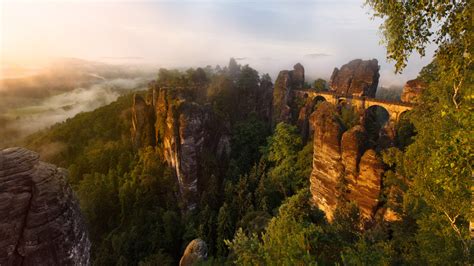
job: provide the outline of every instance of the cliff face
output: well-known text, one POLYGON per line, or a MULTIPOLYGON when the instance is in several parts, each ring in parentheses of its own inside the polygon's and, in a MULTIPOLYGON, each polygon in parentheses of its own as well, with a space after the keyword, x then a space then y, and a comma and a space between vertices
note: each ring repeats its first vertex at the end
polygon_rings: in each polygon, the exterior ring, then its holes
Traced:
POLYGON ((292 107, 293 99, 292 90, 302 89, 304 85, 304 67, 299 63, 295 65, 293 70, 282 70, 277 77, 273 91, 272 118, 272 122, 274 126, 280 122, 292 122, 292 107))
POLYGON ((329 83, 329 88, 339 94, 353 96, 351 95, 362 96, 375 97, 379 79, 379 67, 377 59, 367 60, 355 59, 344 65, 339 69, 335 68, 332 74, 329 83))
POLYGON ((422 92, 427 85, 422 81, 418 79, 413 79, 415 80, 410 80, 405 84, 401 97, 402 102, 414 103, 418 102, 422 92))
POLYGON ((165 130, 163 138, 164 158, 175 171, 179 186, 182 198, 189 209, 193 209, 196 204, 195 200, 198 192, 198 181, 202 174, 202 167, 201 158, 204 148, 212 146, 210 129, 211 117, 211 113, 208 109, 193 102, 189 102, 183 101, 175 105, 171 104, 167 113, 166 119, 165 130))
MULTIPOLYGON (((133 121, 145 121, 132 124, 145 125, 141 127, 132 127, 132 138, 136 147, 143 147, 143 143, 149 143, 148 145, 159 145, 163 150, 164 159, 174 171, 179 185, 181 197, 187 209, 195 209, 198 190, 198 184, 204 170, 202 160, 205 152, 213 154, 218 158, 224 159, 230 151, 230 137, 226 134, 224 127, 220 127, 218 122, 209 106, 192 101, 193 97, 187 90, 158 88, 152 84, 147 96, 148 101, 136 100, 132 109, 133 121), (137 142, 133 136, 140 136, 140 132, 135 129, 145 128, 141 132, 150 132, 146 126, 151 125, 153 140, 146 142, 139 138, 141 142, 137 142)), ((136 95, 135 99, 142 98, 136 95)))
POLYGON ((343 129, 337 117, 337 107, 324 101, 311 116, 311 122, 314 129, 313 168, 310 178, 312 196, 315 204, 326 213, 327 218, 331 222, 340 198, 356 202, 365 218, 371 219, 376 212, 381 189, 382 177, 384 167, 377 157, 375 151, 371 149, 367 150, 367 133, 363 126, 357 125, 343 133, 343 129))
POLYGON ((66 180, 67 172, 50 164, 39 161, 39 154, 20 148, 11 148, 0 151, 0 265, 89 265, 90 252, 90 243, 88 238, 84 220, 81 214, 77 200, 66 180))
POLYGON ((135 147, 139 147, 149 145, 155 145, 154 132, 154 114, 153 110, 150 105, 146 103, 144 99, 140 95, 135 95, 133 100, 132 119, 132 140, 135 146, 135 147))
POLYGON ((313 149, 313 167, 310 179, 310 188, 313 198, 314 203, 322 210, 326 213, 328 220, 332 220, 333 216, 333 211, 336 209, 338 198, 341 194, 338 188, 343 177, 344 167, 342 163, 340 141, 340 136, 342 132, 342 128, 336 117, 336 107, 324 101, 317 109, 314 113, 311 118, 314 130, 313 149))

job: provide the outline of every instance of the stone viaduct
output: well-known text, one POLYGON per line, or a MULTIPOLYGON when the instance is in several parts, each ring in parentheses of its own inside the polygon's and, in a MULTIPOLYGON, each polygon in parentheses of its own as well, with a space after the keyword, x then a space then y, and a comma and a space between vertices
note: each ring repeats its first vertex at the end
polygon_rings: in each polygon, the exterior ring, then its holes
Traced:
POLYGON ((312 90, 292 90, 296 97, 301 98, 305 98, 309 97, 315 100, 322 100, 327 101, 334 104, 348 104, 354 107, 359 110, 366 110, 374 106, 378 106, 386 110, 389 116, 390 122, 398 122, 400 118, 401 114, 413 108, 413 104, 409 103, 400 102, 396 102, 378 99, 362 96, 352 96, 336 94, 336 93, 328 91, 319 92, 312 90))

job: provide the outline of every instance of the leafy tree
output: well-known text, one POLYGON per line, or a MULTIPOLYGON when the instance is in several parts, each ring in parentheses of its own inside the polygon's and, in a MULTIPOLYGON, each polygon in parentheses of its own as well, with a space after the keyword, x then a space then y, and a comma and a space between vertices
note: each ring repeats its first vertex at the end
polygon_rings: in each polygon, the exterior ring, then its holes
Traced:
POLYGON ((227 248, 223 240, 229 239, 233 236, 234 230, 232 219, 232 214, 227 204, 228 203, 224 203, 219 210, 217 221, 217 239, 216 243, 217 249, 217 254, 220 256, 226 256, 228 252, 227 248))
POLYGON ((269 130, 267 128, 264 122, 253 115, 246 120, 236 123, 233 129, 233 135, 231 141, 232 155, 231 155, 237 169, 236 174, 244 174, 257 162, 261 155, 258 148, 264 143, 269 130))
POLYGON ((312 211, 309 201, 310 192, 306 189, 291 197, 280 207, 278 216, 272 218, 265 232, 260 240, 257 234, 247 236, 241 229, 237 231, 236 236, 233 241, 225 241, 230 249, 236 254, 235 263, 239 265, 300 265, 315 264, 316 260, 315 251, 315 241, 320 233, 320 229, 315 225, 313 218, 317 216, 312 211))
POLYGON ((313 84, 313 87, 317 92, 326 91, 328 87, 326 80, 319 78, 315 80, 313 84))
POLYGON ((416 51, 423 55, 427 44, 431 42, 438 46, 433 63, 420 73, 420 78, 428 83, 428 87, 423 93, 420 104, 413 110, 410 119, 415 128, 417 135, 412 144, 407 146, 403 155, 388 160, 392 165, 397 165, 397 174, 406 178, 410 184, 404 204, 405 210, 416 217, 419 228, 416 236, 422 258, 427 262, 436 264, 443 260, 461 264, 472 263, 471 245, 466 220, 472 217, 471 195, 473 155, 472 150, 472 108, 473 71, 472 64, 472 1, 441 1, 421 2, 368 0, 367 4, 373 8, 376 16, 386 19, 381 27, 387 49, 388 58, 396 62, 396 71, 400 72, 406 65, 407 60, 412 52, 416 51), (447 245, 441 252, 435 242, 447 245))
POLYGON ((353 106, 341 106, 340 113, 339 115, 338 113, 338 118, 342 125, 344 130, 347 130, 358 124, 360 120, 360 116, 356 110, 353 106))
POLYGON ((239 76, 241 71, 241 67, 236 61, 234 58, 232 58, 229 60, 228 69, 228 74, 233 81, 236 81, 238 77, 239 76))
POLYGON ((274 135, 268 138, 268 144, 266 154, 268 161, 272 163, 273 167, 269 170, 268 176, 278 188, 281 194, 286 197, 292 194, 307 183, 308 176, 306 172, 300 170, 296 167, 301 167, 305 169, 311 165, 307 165, 307 157, 312 156, 308 153, 309 149, 305 150, 304 158, 297 165, 299 152, 303 147, 302 140, 296 127, 285 123, 280 123, 276 126, 274 135))

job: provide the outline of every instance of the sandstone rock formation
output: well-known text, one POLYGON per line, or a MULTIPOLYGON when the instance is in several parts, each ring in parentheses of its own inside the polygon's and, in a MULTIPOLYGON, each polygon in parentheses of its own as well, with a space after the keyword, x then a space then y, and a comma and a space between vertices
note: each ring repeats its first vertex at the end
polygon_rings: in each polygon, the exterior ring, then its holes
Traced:
POLYGON ((187 246, 182 257, 181 257, 179 265, 182 266, 189 266, 196 265, 198 262, 206 260, 208 251, 206 243, 203 240, 199 239, 193 239, 187 246))
POLYGON ((178 181, 181 194, 188 208, 192 209, 195 207, 198 190, 198 180, 201 175, 202 169, 201 157, 204 149, 209 143, 211 136, 211 132, 208 126, 211 119, 211 114, 209 110, 193 102, 183 102, 178 105, 169 106, 170 108, 166 119, 165 132, 163 139, 164 155, 165 159, 174 170, 178 181))
POLYGON ((304 142, 309 138, 312 133, 312 129, 310 126, 310 117, 313 112, 315 107, 317 103, 317 101, 308 97, 305 98, 305 103, 301 109, 299 110, 298 119, 296 123, 296 124, 299 129, 301 133, 301 136, 304 142))
POLYGON ((367 134, 364 127, 360 125, 357 125, 352 128, 348 130, 342 135, 341 144, 341 150, 342 162, 345 167, 345 172, 347 177, 351 179, 356 179, 359 171, 359 166, 360 160, 366 148, 368 139, 367 134))
POLYGON ((188 90, 180 89, 159 88, 151 84, 147 97, 146 104, 136 96, 132 111, 133 115, 133 124, 146 125, 141 127, 137 126, 132 128, 132 137, 139 134, 137 130, 134 134, 135 127, 142 132, 150 132, 146 126, 152 124, 153 141, 140 143, 152 143, 160 146, 163 150, 164 159, 174 171, 179 185, 181 197, 187 209, 195 209, 198 190, 198 184, 204 170, 202 160, 204 151, 221 159, 225 158, 230 152, 230 136, 226 134, 225 127, 220 126, 209 105, 192 102, 193 96, 188 90), (143 122, 141 117, 145 118, 143 122), (153 110, 150 114, 149 110, 153 110))
POLYGON ((327 220, 331 221, 340 199, 344 199, 356 202, 360 209, 363 216, 367 219, 372 219, 378 207, 378 201, 381 191, 382 175, 384 171, 384 167, 377 157, 375 151, 367 147, 368 137, 364 126, 358 125, 344 132, 337 116, 337 107, 327 102, 322 102, 311 116, 311 125, 314 130, 313 149, 313 167, 310 179, 313 202, 326 213, 327 220))
POLYGON ((152 108, 145 101, 140 95, 135 95, 133 100, 132 117, 132 127, 131 131, 132 135, 132 141, 135 147, 138 147, 150 145, 155 145, 154 132, 154 113, 152 108))
POLYGON ((340 138, 342 133, 342 127, 336 117, 336 107, 329 103, 323 102, 318 107, 311 119, 313 123, 314 132, 313 147, 313 167, 310 179, 310 188, 314 202, 320 209, 326 213, 328 220, 332 220, 334 211, 337 205, 337 199, 341 194, 338 187, 343 177, 344 171, 344 167, 341 160, 340 138))
POLYGON ((348 181, 348 199, 357 202, 362 215, 367 218, 371 218, 374 214, 379 201, 379 197, 381 190, 382 176, 384 171, 384 167, 381 161, 378 159, 375 151, 369 148, 360 159, 359 169, 360 168, 358 176, 353 176, 356 178, 349 178, 348 181))
POLYGON ((354 95, 357 96, 362 96, 375 97, 379 79, 379 67, 377 59, 367 60, 356 59, 351 61, 347 64, 343 65, 340 69, 335 68, 331 76, 329 83, 330 90, 331 90, 339 94, 350 96, 354 95))
POLYGON ((294 70, 281 70, 275 82, 273 93, 272 116, 272 124, 275 125, 281 122, 290 122, 292 119, 292 98, 293 100, 292 90, 298 89, 302 89, 304 86, 304 67, 298 63, 294 66, 294 70))
POLYGON ((403 102, 412 103, 416 103, 419 99, 420 97, 422 92, 427 85, 422 81, 418 79, 413 79, 415 80, 410 80, 405 84, 401 97, 401 101, 403 102))
POLYGON ((295 70, 289 72, 292 82, 292 88, 295 89, 303 89, 304 87, 305 78, 304 67, 299 63, 298 63, 292 68, 295 70))
POLYGON ((37 153, 21 148, 8 148, 0 151, 0 265, 89 265, 90 252, 90 244, 87 234, 84 220, 81 214, 77 200, 66 179, 67 174, 65 170, 40 161, 37 153))

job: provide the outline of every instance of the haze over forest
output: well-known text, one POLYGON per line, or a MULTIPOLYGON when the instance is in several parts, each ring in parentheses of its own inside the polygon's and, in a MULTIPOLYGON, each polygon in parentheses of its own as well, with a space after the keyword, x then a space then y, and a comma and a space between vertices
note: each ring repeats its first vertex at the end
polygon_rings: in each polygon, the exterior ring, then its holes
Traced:
POLYGON ((136 265, 141 266, 260 265, 474 265, 474 216, 473 201, 474 133, 473 1, 306 0, 301 1, 193 0, 134 1, 96 0, 5 0, 0 3, 0 265, 136 265))
POLYGON ((305 67, 308 77, 328 79, 333 69, 356 57, 367 59, 375 58, 379 60, 381 67, 380 85, 387 87, 394 85, 401 86, 405 81, 416 77, 421 67, 431 61, 433 49, 429 48, 426 56, 422 59, 417 55, 413 55, 402 75, 394 75, 393 65, 385 60, 385 48, 380 44, 379 19, 371 19, 368 8, 360 1, 354 0, 332 1, 134 1, 127 2, 107 1, 8 1, 2 1, 1 34, 1 68, 3 77, 29 73, 43 66, 52 59, 60 57, 73 57, 98 62, 128 64, 157 67, 194 67, 219 64, 224 67, 232 56, 241 64, 249 64, 262 73, 269 73, 274 80, 279 70, 300 61, 305 67))

